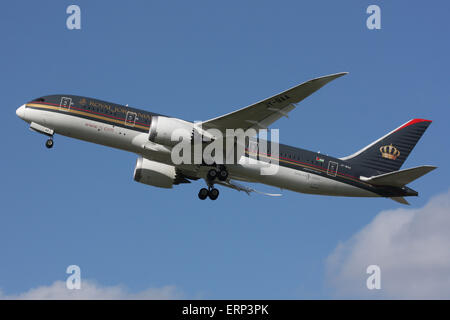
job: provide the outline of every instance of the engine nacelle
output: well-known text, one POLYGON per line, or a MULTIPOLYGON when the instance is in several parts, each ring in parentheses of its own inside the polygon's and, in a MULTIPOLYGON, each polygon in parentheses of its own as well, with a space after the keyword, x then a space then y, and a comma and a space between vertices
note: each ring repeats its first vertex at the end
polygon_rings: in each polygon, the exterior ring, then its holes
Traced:
POLYGON ((136 165, 134 172, 134 180, 141 183, 162 188, 172 188, 174 183, 177 178, 176 170, 174 166, 169 165, 158 162, 152 161, 142 157, 138 157, 136 165))
POLYGON ((149 140, 156 143, 168 146, 173 146, 177 144, 180 140, 174 141, 171 140, 173 134, 175 130, 180 129, 177 133, 177 137, 182 137, 185 142, 191 140, 193 129, 193 123, 185 121, 180 119, 174 118, 170 118, 162 116, 153 116, 149 133, 149 140))

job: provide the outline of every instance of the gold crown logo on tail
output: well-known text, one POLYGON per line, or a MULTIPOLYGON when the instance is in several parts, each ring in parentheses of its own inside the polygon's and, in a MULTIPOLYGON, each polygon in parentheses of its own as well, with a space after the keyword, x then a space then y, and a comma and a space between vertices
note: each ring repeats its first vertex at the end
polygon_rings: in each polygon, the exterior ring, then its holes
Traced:
POLYGON ((388 145, 380 147, 381 156, 384 158, 394 160, 399 156, 400 156, 400 151, 395 147, 391 144, 392 145, 388 145))

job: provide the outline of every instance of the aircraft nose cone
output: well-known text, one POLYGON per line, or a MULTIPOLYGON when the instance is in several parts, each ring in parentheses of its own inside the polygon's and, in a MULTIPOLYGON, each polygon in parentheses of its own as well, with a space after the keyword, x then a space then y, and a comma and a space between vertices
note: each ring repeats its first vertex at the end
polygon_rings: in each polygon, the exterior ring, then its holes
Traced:
POLYGON ((25 117, 25 105, 20 106, 16 111, 16 114, 19 118, 24 119, 25 117))

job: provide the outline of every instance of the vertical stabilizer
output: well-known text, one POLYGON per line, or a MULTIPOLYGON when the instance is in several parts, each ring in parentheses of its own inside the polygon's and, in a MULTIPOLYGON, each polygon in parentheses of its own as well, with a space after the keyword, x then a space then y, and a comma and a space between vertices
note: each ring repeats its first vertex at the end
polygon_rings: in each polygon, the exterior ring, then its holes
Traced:
POLYGON ((381 174, 396 171, 398 171, 409 155, 425 131, 431 123, 431 120, 419 119, 413 119, 394 130, 360 150, 354 154, 340 159, 347 161, 352 165, 358 166, 366 170, 364 175, 368 176, 381 174))

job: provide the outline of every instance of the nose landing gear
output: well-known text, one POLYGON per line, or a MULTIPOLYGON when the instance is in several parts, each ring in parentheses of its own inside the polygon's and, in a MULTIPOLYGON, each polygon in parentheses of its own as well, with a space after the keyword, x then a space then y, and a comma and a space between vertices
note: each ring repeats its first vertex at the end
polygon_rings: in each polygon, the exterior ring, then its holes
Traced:
POLYGON ((49 148, 49 149, 53 147, 54 143, 53 139, 54 131, 53 129, 49 128, 34 122, 31 122, 30 127, 31 130, 49 137, 45 144, 46 147, 49 148))
POLYGON ((46 141, 45 146, 50 149, 53 147, 54 143, 53 139, 51 138, 50 138, 46 141))

